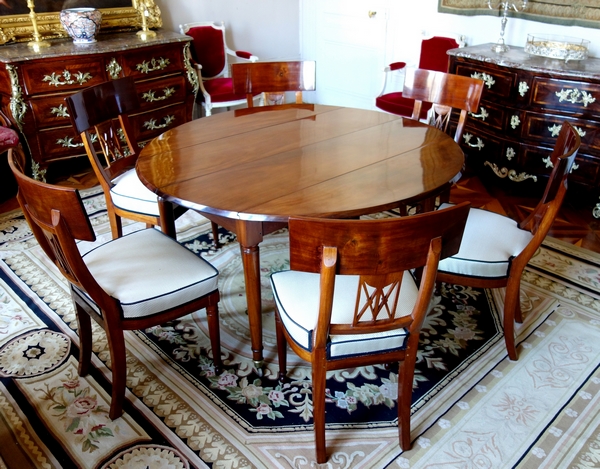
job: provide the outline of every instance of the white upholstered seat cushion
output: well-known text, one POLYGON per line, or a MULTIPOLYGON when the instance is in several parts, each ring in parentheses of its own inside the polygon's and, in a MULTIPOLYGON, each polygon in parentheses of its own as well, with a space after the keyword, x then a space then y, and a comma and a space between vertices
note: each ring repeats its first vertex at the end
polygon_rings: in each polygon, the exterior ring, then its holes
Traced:
MULTIPOLYGON (((310 351, 312 347, 313 332, 317 324, 319 305, 319 290, 320 274, 294 271, 280 271, 271 275, 271 283, 275 299, 282 323, 290 336, 301 347, 310 351)), ((327 348, 328 358, 339 358, 400 349, 406 347, 408 332, 405 328, 383 332, 367 334, 331 335, 327 348)), ((345 324, 352 323, 354 313, 359 277, 339 274, 336 278, 332 311, 331 324, 345 324)), ((408 315, 412 312, 418 293, 416 283, 410 273, 405 272, 396 313, 397 317, 408 315)))
MULTIPOLYGON (((209 263, 161 232, 155 229, 144 229, 110 241, 84 254, 83 259, 92 275, 105 292, 120 302, 124 318, 133 318, 146 317, 189 302, 205 295, 217 289, 218 279, 218 271, 209 263)), ((87 294, 78 290, 78 293, 100 313, 99 308, 87 294)))
MULTIPOLYGON (((533 237, 529 231, 519 229, 517 223, 511 218, 482 209, 470 208, 460 248, 457 254, 440 261, 438 271, 453 273, 474 277, 489 278, 499 278, 507 276, 509 267, 509 259, 518 255, 523 250, 533 237)), ((442 204, 439 209, 447 207, 452 204, 442 204)))
POLYGON ((112 181, 114 185, 111 189, 111 199, 114 205, 121 209, 133 212, 155 216, 159 216, 157 196, 145 186, 140 180, 135 169, 133 168, 119 176, 112 181))

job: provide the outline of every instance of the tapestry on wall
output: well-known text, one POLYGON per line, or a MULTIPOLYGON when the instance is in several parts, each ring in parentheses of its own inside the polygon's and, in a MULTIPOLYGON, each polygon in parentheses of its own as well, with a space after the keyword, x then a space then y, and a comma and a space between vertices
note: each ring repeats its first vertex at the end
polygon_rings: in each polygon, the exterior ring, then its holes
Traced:
MULTIPOLYGON (((534 21, 571 26, 578 26, 594 28, 600 28, 600 0, 581 0, 575 3, 564 0, 529 0, 524 11, 517 13, 508 13, 512 16, 534 21)), ((473 16, 478 15, 487 15, 500 16, 500 9, 489 9, 485 0, 439 0, 438 7, 438 12, 473 16)))

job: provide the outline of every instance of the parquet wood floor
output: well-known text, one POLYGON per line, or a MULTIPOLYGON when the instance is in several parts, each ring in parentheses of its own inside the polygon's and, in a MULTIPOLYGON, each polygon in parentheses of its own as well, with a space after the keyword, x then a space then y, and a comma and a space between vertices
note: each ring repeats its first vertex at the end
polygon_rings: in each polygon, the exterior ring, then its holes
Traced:
MULTIPOLYGON (((506 215, 518 221, 524 219, 531 211, 537 202, 537 199, 507 195, 500 190, 495 188, 487 189, 476 176, 471 177, 465 177, 452 189, 450 197, 451 202, 471 201, 472 206, 482 208, 506 215)), ((553 237, 578 246, 600 253, 600 219, 594 219, 589 203, 579 204, 574 200, 567 198, 549 234, 553 237)), ((58 184, 78 188, 90 188, 98 183, 92 171, 82 171, 81 173, 62 180, 58 184)), ((17 200, 12 198, 0 205, 0 214, 18 208, 17 200)))

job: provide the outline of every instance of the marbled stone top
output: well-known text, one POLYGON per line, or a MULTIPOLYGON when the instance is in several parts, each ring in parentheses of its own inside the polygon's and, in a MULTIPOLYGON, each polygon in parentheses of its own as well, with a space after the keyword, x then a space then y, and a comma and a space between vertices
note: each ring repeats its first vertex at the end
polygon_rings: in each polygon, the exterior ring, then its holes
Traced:
POLYGON ((590 58, 578 61, 574 60, 566 62, 563 60, 554 59, 531 55, 525 52, 523 47, 511 46, 509 51, 504 53, 497 53, 490 50, 493 44, 491 43, 462 48, 452 49, 448 51, 449 56, 462 57, 513 69, 520 69, 534 72, 553 73, 569 76, 576 78, 600 79, 600 59, 596 58, 590 58))
POLYGON ((142 40, 137 36, 135 31, 129 32, 101 35, 97 36, 97 42, 89 44, 74 44, 71 39, 61 39, 49 41, 52 45, 40 49, 38 53, 25 43, 12 44, 0 46, 0 62, 11 63, 18 61, 67 56, 85 55, 115 51, 121 51, 154 45, 190 41, 191 37, 170 31, 158 30, 155 37, 142 40))

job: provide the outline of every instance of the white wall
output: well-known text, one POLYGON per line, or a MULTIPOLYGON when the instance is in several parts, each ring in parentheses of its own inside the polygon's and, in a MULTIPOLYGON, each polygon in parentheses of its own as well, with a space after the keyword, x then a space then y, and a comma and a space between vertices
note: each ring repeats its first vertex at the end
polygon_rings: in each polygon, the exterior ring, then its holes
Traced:
POLYGON ((227 29, 227 42, 229 47, 235 50, 244 50, 255 54, 262 60, 296 60, 300 58, 299 29, 299 0, 155 0, 156 5, 161 9, 164 29, 179 31, 179 24, 202 21, 224 21, 227 29))
MULTIPOLYGON (((228 45, 233 48, 245 50, 259 56, 261 60, 282 60, 313 59, 318 55, 319 39, 315 35, 315 24, 308 24, 316 19, 312 15, 316 2, 340 3, 340 0, 154 0, 161 9, 164 28, 177 31, 180 23, 199 21, 225 21, 228 31, 227 35, 228 45)), ((500 30, 500 18, 492 16, 467 16, 437 13, 438 0, 421 0, 410 2, 406 0, 344 0, 342 9, 354 3, 365 9, 386 7, 389 19, 384 64, 397 60, 417 63, 422 32, 427 34, 445 32, 463 34, 468 45, 497 42, 500 30)), ((600 29, 569 27, 523 20, 519 18, 509 18, 504 39, 508 45, 524 46, 529 33, 556 34, 584 38, 591 41, 590 56, 600 57, 600 29)), ((349 62, 347 70, 337 69, 331 73, 360 73, 361 67, 349 62)), ((321 70, 327 64, 320 63, 316 67, 321 70)))

